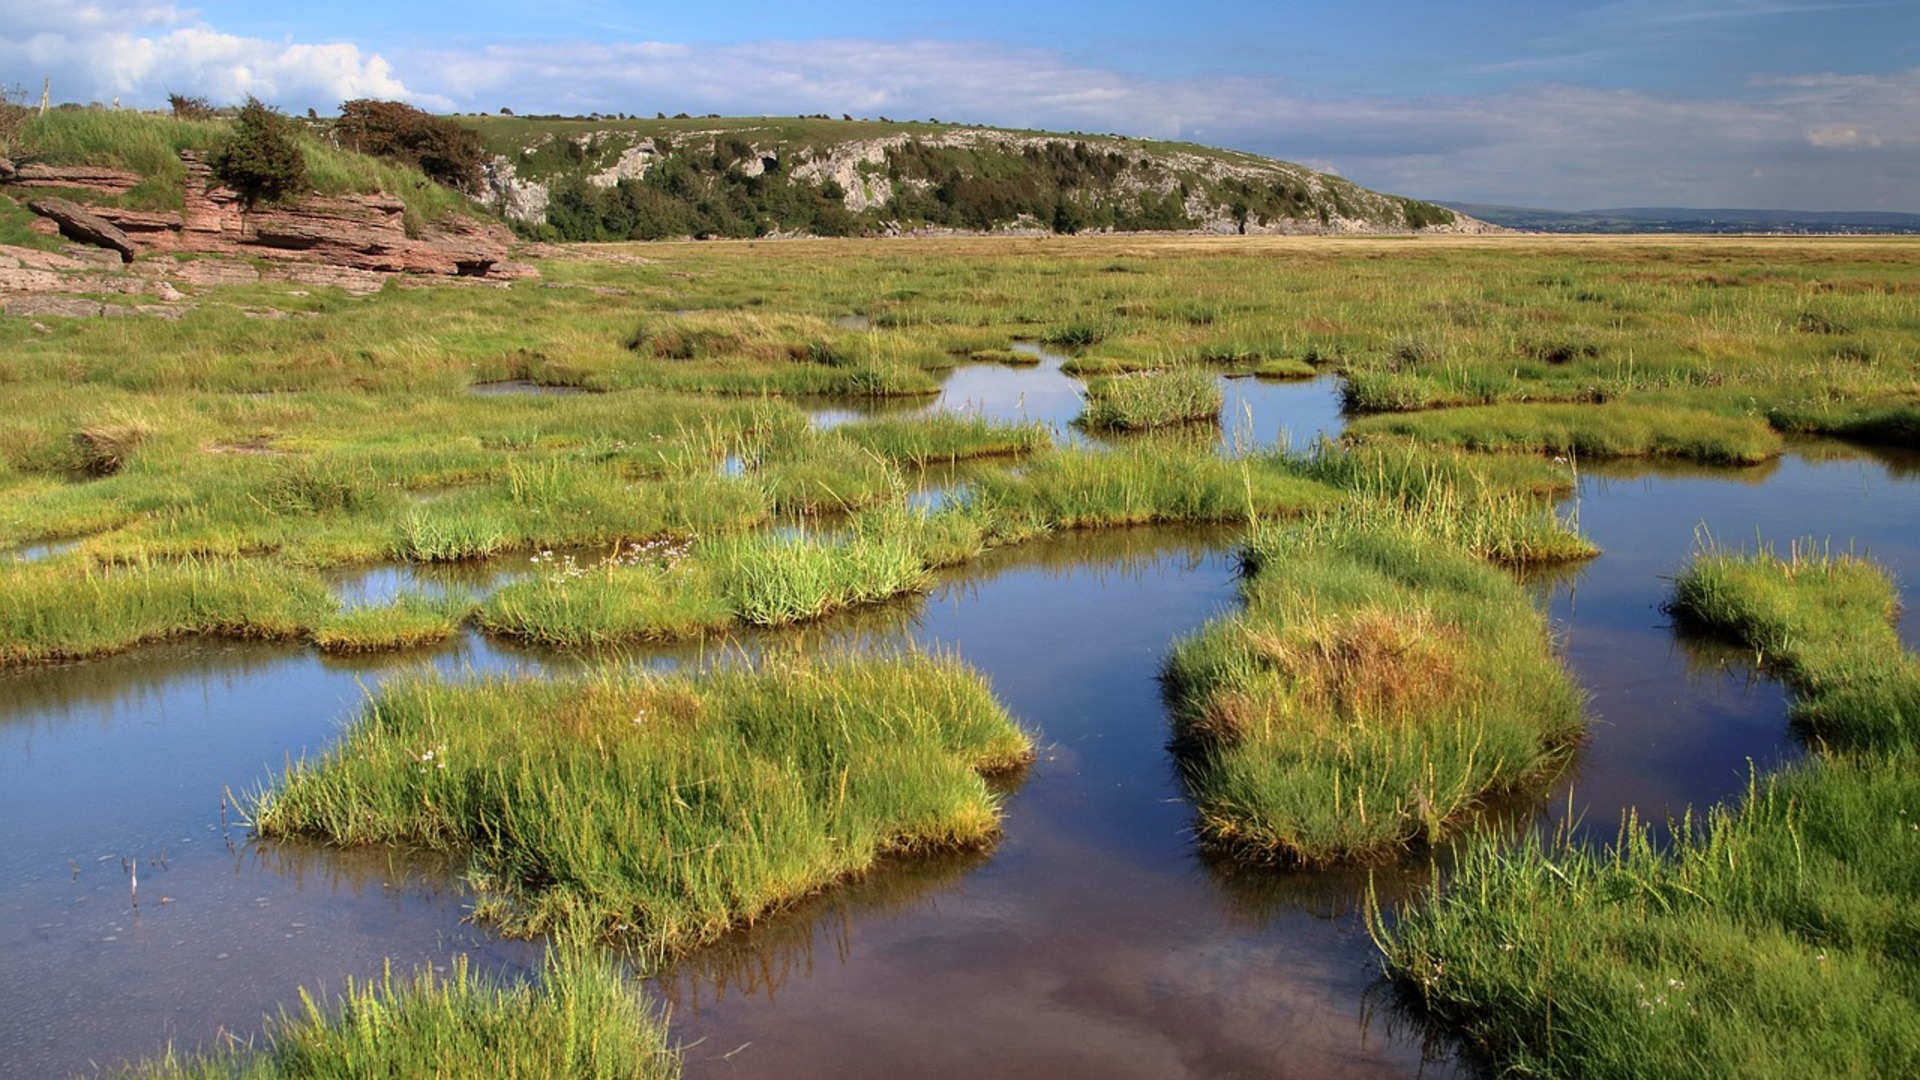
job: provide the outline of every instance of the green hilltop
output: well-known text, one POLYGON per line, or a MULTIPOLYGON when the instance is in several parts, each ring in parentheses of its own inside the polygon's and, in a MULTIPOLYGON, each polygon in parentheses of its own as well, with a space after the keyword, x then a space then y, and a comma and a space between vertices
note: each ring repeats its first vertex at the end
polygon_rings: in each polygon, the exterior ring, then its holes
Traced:
POLYGON ((1434 204, 1370 191, 1344 179, 1285 162, 1215 148, 1110 135, 1065 134, 924 121, 757 117, 562 118, 501 115, 459 118, 477 130, 489 155, 488 185, 499 211, 525 233, 569 240, 653 239, 680 236, 747 237, 772 234, 857 235, 929 230, 1032 231, 1390 232, 1476 229, 1480 223, 1434 204))
MULTIPOLYGON (((1339 177, 1278 160, 1197 145, 1106 135, 1015 130, 927 121, 785 118, 464 115, 438 118, 395 102, 344 103, 341 117, 294 117, 313 189, 330 194, 383 191, 406 201, 411 222, 434 220, 454 211, 496 213, 527 239, 569 241, 963 232, 1043 233, 1118 232, 1374 233, 1483 230, 1483 222, 1435 204, 1374 192, 1339 177)), ((115 202, 137 209, 176 209, 180 150, 211 151, 232 135, 231 113, 193 100, 189 116, 62 105, 45 116, 26 118, 0 143, 0 155, 22 163, 119 167, 149 180, 115 202)))

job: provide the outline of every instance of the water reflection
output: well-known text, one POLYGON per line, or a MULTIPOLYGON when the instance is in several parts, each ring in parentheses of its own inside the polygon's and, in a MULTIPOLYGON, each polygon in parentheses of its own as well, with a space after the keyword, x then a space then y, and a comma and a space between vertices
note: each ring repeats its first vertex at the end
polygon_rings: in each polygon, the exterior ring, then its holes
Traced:
MULTIPOLYGON (((1444 850, 1401 865, 1300 874, 1214 863, 1194 849, 1189 809, 1164 748, 1164 711, 1154 676, 1171 640, 1236 607, 1230 530, 1110 530, 1052 538, 990 554, 943 577, 931 593, 853 611, 818 625, 598 655, 562 655, 465 637, 424 657, 321 658, 301 649, 207 642, 144 649, 114 659, 0 675, 0 1076, 43 1076, 156 1050, 171 1038, 190 1048, 224 1031, 251 1032, 300 986, 479 952, 481 968, 514 972, 535 962, 527 948, 463 925, 467 898, 445 866, 391 852, 346 852, 248 841, 227 795, 267 784, 289 758, 321 753, 384 680, 423 663, 454 676, 508 670, 551 672, 608 663, 679 668, 780 650, 946 649, 986 673, 1000 697, 1039 737, 1042 758, 1006 795, 1005 839, 993 851, 888 866, 677 964, 654 984, 674 1008, 692 1076, 1050 1074, 1392 1076, 1437 1071, 1428 1058, 1448 1050, 1369 996, 1377 966, 1358 919, 1368 882, 1389 903, 1418 889, 1444 850), (121 859, 140 860, 138 909, 121 859)), ((1659 463, 1582 465, 1575 510, 1605 554, 1589 563, 1532 578, 1572 667, 1592 698, 1594 730, 1561 786, 1496 808, 1495 821, 1552 824, 1578 818, 1595 838, 1610 839, 1623 806, 1653 820, 1744 791, 1749 765, 1766 768, 1800 755, 1777 683, 1757 673, 1744 651, 1676 632, 1661 609, 1670 581, 1704 533, 1737 547, 1814 538, 1868 551, 1907 582, 1920 570, 1920 455, 1800 443, 1789 458, 1753 470, 1706 470, 1659 463)), ((1228 446, 1274 446, 1285 428, 1295 446, 1339 424, 1338 400, 1330 384, 1229 381, 1230 408, 1205 436, 1228 446)), ((383 603, 406 590, 485 590, 509 567, 382 567, 334 583, 345 603, 383 603)), ((1067 408, 986 378, 1047 371, 995 368, 960 389, 986 407, 1067 408)), ((920 498, 932 502, 966 490, 971 466, 929 469, 915 479, 920 498)), ((1919 618, 1910 605, 1901 632, 1912 647, 1919 618)), ((1078 385, 1057 372, 1078 412, 1078 385)))
MULTIPOLYGON (((1743 794, 1752 769, 1770 769, 1805 753, 1787 722, 1787 694, 1776 681, 1757 672, 1748 651, 1677 631, 1661 606, 1671 597, 1671 582, 1700 544, 1710 542, 1745 551, 1765 544, 1783 552, 1799 539, 1869 554, 1904 582, 1920 574, 1920 487, 1898 463, 1906 454, 1842 455, 1832 443, 1807 446, 1764 466, 1732 470, 1664 463, 1583 463, 1578 495, 1564 505, 1604 553, 1588 563, 1532 578, 1563 642, 1563 653, 1589 697, 1590 738, 1550 804, 1560 820, 1570 811, 1593 839, 1611 839, 1623 807, 1637 807, 1642 819, 1658 825, 1669 816, 1743 794)), ((1920 619, 1909 604, 1898 626, 1909 648, 1920 642, 1920 619)))
MULTIPOLYGON (((963 363, 954 368, 933 400, 879 399, 838 402, 808 411, 816 427, 829 428, 869 418, 907 418, 939 413, 976 416, 1002 423, 1040 423, 1049 429, 1057 446, 1103 446, 1127 437, 1092 436, 1075 425, 1085 406, 1084 384, 1061 370, 1067 357, 1029 342, 1017 342, 1014 351, 1038 359, 1034 364, 963 363)), ((1344 424, 1337 378, 1330 375, 1309 380, 1277 381, 1219 375, 1224 404, 1218 422, 1195 425, 1176 436, 1233 451, 1252 451, 1288 447, 1305 449, 1322 436, 1337 438, 1344 424)))

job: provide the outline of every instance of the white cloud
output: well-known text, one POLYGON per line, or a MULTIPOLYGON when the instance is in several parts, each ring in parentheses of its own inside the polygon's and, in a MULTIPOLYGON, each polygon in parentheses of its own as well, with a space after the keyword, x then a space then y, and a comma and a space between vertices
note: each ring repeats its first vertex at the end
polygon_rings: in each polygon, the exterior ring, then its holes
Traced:
POLYGON ((450 107, 447 98, 414 94, 383 56, 365 53, 351 43, 277 42, 222 33, 197 23, 189 12, 170 4, 127 0, 112 0, 69 6, 13 0, 0 0, 0 82, 18 83, 31 94, 43 79, 50 79, 56 100, 120 100, 131 107, 160 105, 169 93, 200 95, 219 103, 233 103, 250 94, 286 107, 331 107, 355 97, 405 98, 429 107, 450 107))

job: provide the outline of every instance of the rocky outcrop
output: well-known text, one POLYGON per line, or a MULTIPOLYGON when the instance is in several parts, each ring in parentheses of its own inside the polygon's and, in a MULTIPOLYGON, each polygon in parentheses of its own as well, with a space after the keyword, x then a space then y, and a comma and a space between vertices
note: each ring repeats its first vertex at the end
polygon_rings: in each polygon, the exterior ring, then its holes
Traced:
MULTIPOLYGON (((536 274, 531 267, 507 260, 512 234, 503 226, 457 215, 423 228, 410 228, 402 200, 382 194, 331 197, 311 195, 291 203, 246 209, 238 194, 220 184, 201 155, 187 150, 180 155, 186 171, 182 211, 176 213, 80 206, 68 199, 34 199, 32 208, 54 221, 69 238, 109 248, 130 262, 136 254, 173 252, 259 256, 324 265, 357 272, 512 278, 536 274)), ((105 192, 129 190, 140 178, 114 169, 55 169, 23 164, 0 183, 16 186, 56 182, 105 192)))
POLYGON ((37 164, 9 164, 13 171, 0 170, 0 180, 12 186, 75 188, 90 190, 109 195, 123 194, 139 184, 143 178, 138 174, 120 169, 92 166, 49 166, 37 164))
POLYGON ((124 262, 132 262, 137 250, 131 239, 121 229, 82 206, 64 198, 49 197, 29 201, 29 207, 33 212, 56 222, 62 234, 70 239, 117 251, 124 262))

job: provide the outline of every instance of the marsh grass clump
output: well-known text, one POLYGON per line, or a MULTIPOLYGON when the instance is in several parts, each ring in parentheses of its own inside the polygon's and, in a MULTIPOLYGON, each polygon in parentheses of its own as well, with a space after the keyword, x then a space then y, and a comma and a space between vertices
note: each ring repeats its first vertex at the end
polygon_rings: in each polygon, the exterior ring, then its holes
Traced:
POLYGON ((507 546, 508 536, 506 526, 498 517, 480 512, 440 511, 418 507, 400 520, 390 554, 397 559, 414 562, 451 562, 479 560, 492 556, 507 546))
POLYGON ((1356 418, 1347 431, 1356 440, 1391 437, 1476 450, 1601 457, 1673 457, 1719 464, 1752 464, 1778 457, 1785 446, 1779 434, 1760 417, 1733 417, 1691 408, 1631 404, 1577 405, 1564 404, 1500 405, 1448 409, 1422 413, 1356 418))
POLYGON ((1224 397, 1215 377, 1197 367, 1182 367, 1167 371, 1147 372, 1092 380, 1087 386, 1085 410, 1076 423, 1092 431, 1137 431, 1218 419, 1224 397))
POLYGON ((925 590, 931 583, 930 569, 976 555, 986 543, 984 530, 961 509, 931 513, 891 509, 858 516, 850 533, 785 535, 770 532, 721 534, 669 549, 666 556, 635 559, 613 555, 589 567, 568 560, 557 568, 498 590, 478 611, 480 626, 489 632, 546 645, 603 646, 629 642, 679 639, 739 626, 783 626, 818 619, 841 611, 925 590))
POLYGON ((146 643, 199 634, 258 640, 297 640, 334 605, 322 581, 311 572, 246 560, 193 559, 174 562, 75 568, 56 564, 26 563, 0 569, 0 664, 36 663, 104 655, 146 643))
POLYGON ((1577 531, 1577 523, 1558 514, 1549 500, 1573 487, 1571 473, 1538 457, 1467 454, 1383 441, 1346 448, 1324 442, 1291 458, 1303 475, 1351 492, 1355 497, 1333 512, 1352 527, 1365 529, 1370 522, 1410 530, 1444 541, 1492 562, 1514 567, 1575 561, 1598 555, 1598 549, 1577 531))
POLYGON ((103 477, 117 474, 127 463, 135 449, 153 433, 152 425, 138 417, 116 417, 88 423, 75 432, 73 438, 77 469, 91 476, 103 477))
POLYGON ((310 641, 323 652, 358 653, 408 649, 437 644, 453 637, 475 604, 467 595, 430 596, 411 591, 397 596, 390 604, 354 606, 318 620, 308 634, 310 641))
POLYGON ((481 895, 480 911, 517 935, 576 924, 654 951, 690 948, 867 869, 882 855, 988 844, 998 831, 998 802, 985 777, 1018 768, 1031 757, 1031 745, 977 675, 950 658, 903 656, 878 659, 773 660, 758 668, 729 664, 702 675, 605 674, 582 680, 495 679, 459 685, 426 675, 390 682, 336 749, 318 762, 297 764, 256 805, 254 819, 263 836, 311 836, 342 845, 385 843, 427 846, 461 855, 481 895))
POLYGON ((1270 455, 1233 459, 1223 458, 1211 450, 1181 445, 1130 444, 1108 451, 1062 450, 1037 457, 1015 472, 985 475, 976 480, 970 504, 993 516, 1059 529, 1166 523, 1211 523, 1245 521, 1251 517, 1293 515, 1330 503, 1337 497, 1328 487, 1300 475, 1283 456, 1270 455))
POLYGON ((978 416, 945 413, 905 420, 876 419, 846 425, 836 430, 839 436, 884 459, 920 467, 932 464, 991 457, 1024 455, 1049 448, 1053 442, 1045 426, 1036 422, 1005 423, 978 416))
POLYGON ((1542 616, 1516 582, 1449 542, 1410 526, 1333 517, 1261 531, 1247 556, 1246 609, 1175 645, 1162 672, 1174 719, 1175 745, 1206 843, 1248 860, 1314 864, 1378 857, 1438 839, 1498 795, 1550 777, 1562 768, 1581 732, 1580 695, 1553 656, 1542 616))
POLYGON ((776 626, 813 620, 833 612, 927 589, 931 583, 926 562, 907 537, 877 530, 842 540, 821 542, 807 538, 762 534, 738 534, 719 538, 702 549, 701 558, 714 569, 718 588, 735 618, 749 625, 776 626))
POLYGON ((1920 663, 1902 647, 1893 627, 1899 599, 1885 575, 1867 561, 1849 553, 1835 554, 1810 543, 1801 543, 1782 556, 1770 549, 1747 555, 1710 547, 1697 555, 1675 582, 1670 609, 1676 617, 1749 646, 1796 689, 1792 719, 1818 746, 1854 750, 1920 745, 1920 663))
POLYGON ((396 978, 390 964, 379 980, 349 981, 336 999, 325 1000, 303 989, 298 1010, 281 1012, 263 1049, 236 1045, 192 1057, 172 1054, 111 1074, 124 1080, 290 1080, 319 1077, 419 1080, 456 1076, 484 1076, 530 1080, 558 1077, 593 1077, 608 1080, 672 1080, 680 1075, 680 1055, 669 1047, 665 1019, 645 1003, 644 993, 619 971, 614 962, 578 946, 554 946, 537 983, 497 983, 475 974, 466 956, 456 957, 443 974, 428 966, 409 978, 396 978))
POLYGON ((1893 592, 1884 576, 1860 559, 1799 547, 1787 556, 1703 551, 1675 583, 1674 614, 1754 649, 1795 691, 1794 718, 1828 753, 1751 783, 1743 801, 1683 820, 1664 851, 1631 816, 1614 845, 1597 851, 1568 839, 1512 843, 1489 837, 1470 843, 1453 876, 1417 905, 1374 925, 1391 977, 1409 1002, 1464 1032, 1479 1049, 1515 1072, 1606 1077, 1834 1077, 1913 1074, 1920 1061, 1911 1033, 1920 1022, 1912 912, 1920 901, 1920 846, 1914 808, 1920 797, 1920 663, 1902 647, 1891 623, 1893 592))

